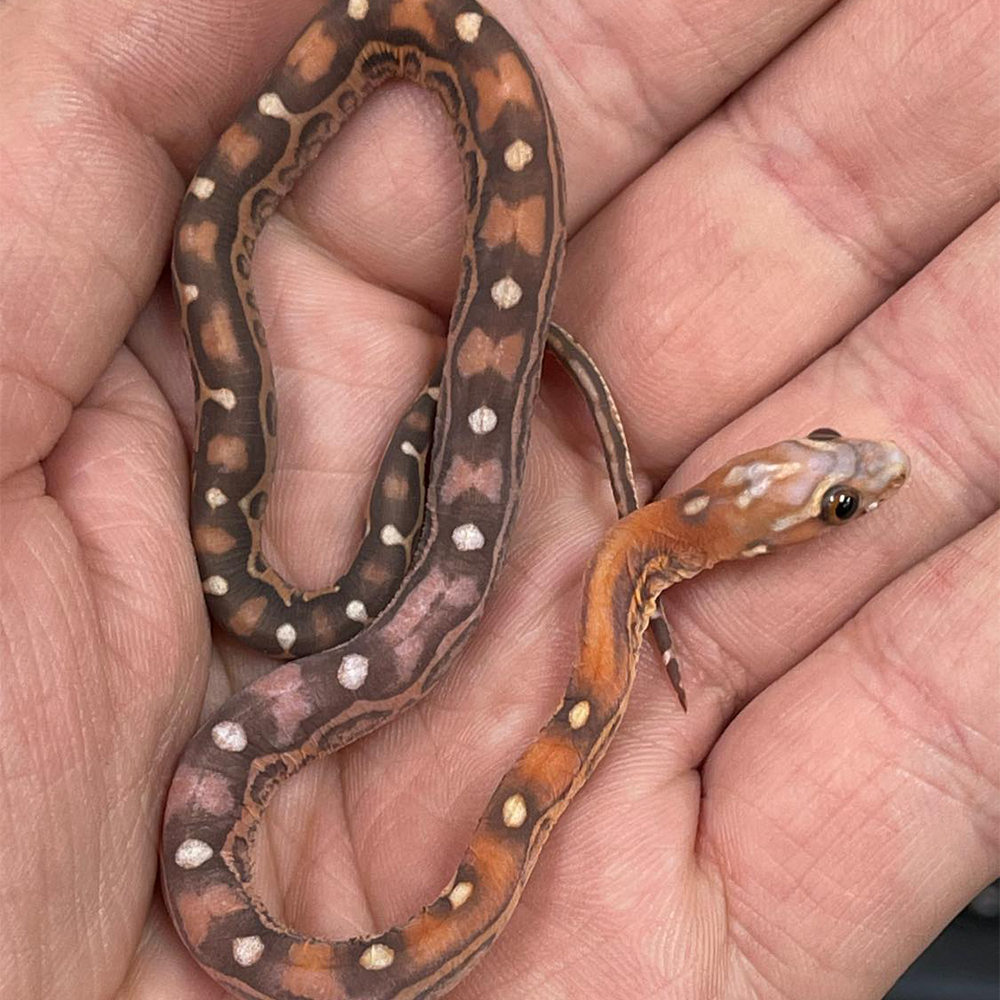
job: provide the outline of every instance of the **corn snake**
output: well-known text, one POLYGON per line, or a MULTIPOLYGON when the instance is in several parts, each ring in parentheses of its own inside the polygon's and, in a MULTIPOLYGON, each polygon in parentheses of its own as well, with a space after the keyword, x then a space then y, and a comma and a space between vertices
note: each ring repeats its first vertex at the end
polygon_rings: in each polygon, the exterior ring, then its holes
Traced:
MULTIPOLYGON (((252 845, 261 814, 277 785, 317 756, 332 752, 388 721, 425 694, 469 635, 502 561, 520 494, 531 414, 547 337, 610 425, 602 435, 621 513, 636 506, 626 457, 608 443, 621 428, 598 372, 549 319, 565 243, 562 167, 551 113, 533 70, 510 35, 476 3, 463 0, 335 0, 308 25, 256 97, 220 139, 188 188, 175 239, 174 278, 194 367, 198 418, 192 494, 192 533, 210 609, 229 630, 272 655, 296 656, 235 695, 192 737, 175 774, 164 821, 162 864, 164 896, 183 941, 206 970, 237 996, 291 1000, 411 1000, 443 993, 469 971, 508 921, 551 829, 605 752, 625 710, 641 641, 662 590, 725 559, 753 557, 873 508, 906 478, 906 457, 891 443, 849 441, 828 430, 739 457, 681 496, 649 505, 614 525, 587 572, 580 658, 557 712, 497 787, 452 881, 438 898, 406 924, 366 939, 332 941, 302 936, 273 918, 252 891, 252 845), (371 90, 391 77, 415 81, 437 93, 451 118, 466 174, 467 225, 460 280, 441 377, 410 407, 387 450, 370 511, 373 526, 348 574, 325 592, 299 593, 276 573, 261 553, 261 530, 274 460, 276 405, 264 334, 250 283, 251 260, 258 232, 303 170, 371 90)), ((666 624, 657 619, 667 657, 666 624)))

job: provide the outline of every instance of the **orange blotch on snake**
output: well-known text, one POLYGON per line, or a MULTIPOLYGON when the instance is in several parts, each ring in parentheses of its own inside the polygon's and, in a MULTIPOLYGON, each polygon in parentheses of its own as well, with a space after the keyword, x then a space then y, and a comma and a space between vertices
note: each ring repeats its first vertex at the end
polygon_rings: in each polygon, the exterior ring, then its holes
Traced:
POLYGON ((415 635, 432 635, 436 622, 451 609, 469 606, 476 602, 478 593, 476 581, 468 576, 453 576, 434 566, 429 570, 424 578, 415 583, 408 601, 401 605, 383 632, 383 638, 392 648, 415 635))
POLYGON ((168 819, 175 814, 189 814, 193 811, 204 812, 214 816, 225 815, 234 808, 234 799, 225 778, 216 772, 187 766, 183 766, 178 769, 170 790, 166 807, 166 815, 168 819))
POLYGON ((237 364, 242 358, 233 326, 231 312, 223 302, 216 302, 210 309, 208 318, 202 323, 198 331, 202 348, 208 357, 215 361, 230 364, 237 364))
POLYGON ((333 962, 333 948, 331 944, 317 941, 313 942, 306 941, 293 943, 290 947, 288 953, 288 960, 290 964, 299 968, 311 970, 320 969, 329 969, 333 962))
POLYGON ((526 751, 515 767, 511 776, 513 781, 530 787, 537 805, 544 809, 567 791, 580 767, 581 759, 577 750, 567 738, 553 733, 542 733, 526 751))
POLYGON ((360 578, 366 583, 374 587, 380 587, 384 585, 392 579, 392 575, 388 568, 383 564, 374 560, 370 560, 362 564, 359 571, 360 578))
POLYGON ((287 67, 296 73, 303 82, 311 84, 329 72, 337 53, 337 43, 327 32, 323 22, 318 20, 312 23, 299 38, 289 52, 286 62, 287 67))
POLYGON ((511 381, 516 372, 524 352, 524 337, 520 334, 513 334, 502 338, 498 343, 477 326, 471 331, 459 350, 457 360, 457 364, 460 375, 465 378, 491 370, 495 371, 507 381, 511 381))
POLYGON ((229 626, 234 633, 239 636, 245 636, 253 633, 265 611, 268 603, 266 597, 262 596, 245 600, 229 618, 229 626))
POLYGON ((185 934, 193 947, 198 948, 207 937, 214 919, 228 916, 247 908, 244 899, 234 890, 224 883, 211 884, 201 892, 183 892, 176 898, 176 910, 184 929, 185 934))
POLYGON ((452 911, 440 916, 426 909, 413 919, 402 929, 408 960, 418 964, 429 964, 454 951, 462 945, 467 932, 465 924, 471 922, 462 919, 461 911, 452 911))
POLYGON ((504 479, 502 466, 500 460, 495 458, 479 464, 474 464, 458 455, 451 463, 441 488, 441 501, 446 504, 452 504, 460 495, 473 490, 493 503, 499 502, 504 479))
POLYGON ((213 222, 207 220, 199 223, 187 223, 181 226, 178 236, 178 242, 181 249, 184 253, 192 253, 202 262, 208 264, 215 264, 215 250, 219 232, 218 226, 213 222))
POLYGON ((438 45, 437 31, 435 22, 427 7, 427 0, 394 0, 390 16, 390 23, 393 28, 414 30, 425 38, 433 45, 438 45))
POLYGON ((319 606, 314 608, 311 614, 311 621, 314 634, 324 648, 329 645, 331 640, 335 633, 335 626, 331 615, 323 608, 319 606))
POLYGON ((223 555, 232 550, 236 544, 236 539, 227 531, 220 527, 209 525, 197 525, 193 530, 193 539, 196 550, 206 555, 223 555))
POLYGON ((399 606, 395 615, 385 628, 382 635, 383 640, 393 652, 397 664, 402 671, 414 669, 439 623, 449 620, 451 609, 470 607, 478 601, 478 591, 475 579, 468 576, 451 576, 438 567, 428 571, 426 577, 415 584, 408 601, 399 606))
POLYGON ((381 485, 381 492, 386 499, 397 501, 402 501, 407 499, 410 495, 410 489, 408 480, 405 476, 394 473, 386 476, 381 485))
POLYGON ((486 219, 478 234, 491 250, 514 242, 529 255, 539 257, 545 246, 547 212, 545 200, 542 195, 534 195, 514 203, 507 202, 499 195, 495 195, 490 203, 486 219))
POLYGON ((295 942, 289 947, 287 962, 282 965, 281 984, 284 991, 295 996, 308 997, 312 1000, 342 1000, 344 993, 343 987, 332 967, 334 963, 334 949, 328 942, 295 942))
POLYGON ((414 430, 421 431, 426 431, 430 426, 430 419, 428 414, 418 410, 414 410, 407 414, 404 422, 406 426, 414 430))
POLYGON ((225 473, 240 472, 246 470, 248 463, 248 452, 246 439, 242 436, 218 433, 209 440, 206 451, 206 459, 209 464, 225 473))
POLYGON ((480 829, 475 835, 464 860, 475 870, 475 902, 439 915, 426 909, 401 928, 408 960, 418 965, 431 965, 440 961, 441 956, 457 949, 472 935, 481 932, 484 913, 491 913, 504 905, 509 896, 511 887, 517 884, 521 854, 512 852, 509 844, 500 840, 490 831, 480 829))
POLYGON ((520 58, 513 52, 508 51, 500 54, 497 58, 495 67, 484 67, 475 73, 473 83, 478 97, 477 118, 479 127, 483 132, 492 128, 506 103, 514 103, 530 111, 538 111, 538 106, 531 77, 520 58))
POLYGON ((218 142, 218 151, 227 160, 230 167, 234 173, 241 173, 256 159, 261 150, 261 140, 247 131, 238 121, 232 125, 223 133, 218 142))
POLYGON ((477 898, 488 910, 492 910, 498 902, 507 898, 510 888, 519 877, 523 848, 519 843, 510 841, 509 835, 499 835, 486 827, 481 827, 475 833, 466 855, 466 860, 470 862, 476 873, 477 898))
POLYGON ((254 692, 263 696, 269 704, 265 706, 273 721, 275 728, 273 742, 276 747, 283 747, 293 740, 300 724, 316 708, 303 679, 301 667, 297 664, 292 663, 275 669, 252 685, 254 692))
MULTIPOLYGON (((571 689, 585 695, 592 708, 591 714, 603 718, 619 703, 622 685, 623 654, 626 638, 616 630, 613 617, 599 611, 609 594, 613 594, 620 575, 629 572, 626 563, 627 553, 619 549, 611 550, 607 548, 597 556, 588 581, 581 654, 573 670, 571 689)), ((612 531, 618 533, 617 525, 612 531)))

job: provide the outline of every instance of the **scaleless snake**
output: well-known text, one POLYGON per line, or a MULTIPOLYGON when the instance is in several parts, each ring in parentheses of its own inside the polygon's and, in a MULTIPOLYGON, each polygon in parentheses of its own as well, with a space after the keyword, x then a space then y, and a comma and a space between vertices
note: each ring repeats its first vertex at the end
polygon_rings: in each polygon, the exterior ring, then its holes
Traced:
MULTIPOLYGON (((893 443, 847 440, 826 429, 735 459, 681 496, 653 503, 616 523, 593 560, 585 582, 580 656, 557 712, 498 785, 451 882, 437 899, 407 923, 370 938, 335 941, 303 936, 272 918, 252 889, 252 847, 262 812, 278 784, 307 764, 382 725, 425 694, 469 635, 503 559, 517 503, 546 337, 583 387, 598 420, 620 512, 636 507, 624 442, 609 393, 583 351, 548 321, 565 242, 561 161, 550 111, 534 71, 514 41, 474 0, 334 0, 310 23, 236 122, 227 129, 190 184, 178 222, 172 267, 195 374, 197 415, 191 530, 212 615, 229 630, 274 655, 296 656, 236 694, 197 732, 184 751, 168 797, 162 843, 163 894, 183 941, 206 971, 240 998, 414 1000, 446 992, 484 953, 508 921, 553 825, 602 757, 624 713, 641 641, 662 590, 723 560, 756 556, 872 509, 906 479, 907 459, 893 443), (268 217, 321 148, 374 87, 391 78, 411 79, 437 93, 451 118, 464 167, 468 212, 461 275, 441 376, 412 405, 389 445, 373 494, 368 535, 351 569, 332 589, 314 593, 297 592, 268 565, 261 551, 261 528, 274 460, 275 406, 272 372, 249 278, 255 240, 268 217)), ((670 658, 667 626, 657 618, 666 660, 670 658)))

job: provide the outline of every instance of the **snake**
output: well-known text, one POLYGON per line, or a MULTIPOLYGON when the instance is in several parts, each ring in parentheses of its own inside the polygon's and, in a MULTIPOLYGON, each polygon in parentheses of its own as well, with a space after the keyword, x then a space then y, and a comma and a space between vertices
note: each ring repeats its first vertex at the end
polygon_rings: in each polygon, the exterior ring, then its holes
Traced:
POLYGON ((905 453, 891 441, 846 438, 828 428, 737 456, 686 492, 639 507, 614 401, 585 352, 550 320, 566 239, 563 167, 551 112, 532 64, 500 23, 474 0, 334 0, 314 17, 199 167, 183 199, 175 233, 172 271, 195 382, 196 423, 192 478, 192 539, 210 612, 228 631, 286 660, 232 696, 198 729, 181 753, 165 804, 160 856, 162 895, 180 938, 202 969, 235 996, 257 1000, 411 1000, 442 995, 474 967, 510 920, 551 829, 607 751, 625 711, 645 631, 659 622, 671 678, 682 695, 658 602, 667 588, 726 560, 754 558, 872 511, 902 485, 910 470, 905 453), (453 877, 434 900, 403 925, 369 936, 335 940, 300 933, 270 913, 255 889, 253 848, 267 804, 282 781, 393 719, 429 692, 468 639, 503 563, 520 497, 532 415, 546 343, 574 373, 598 422, 621 517, 608 532, 585 572, 578 656, 556 712, 496 786, 453 877), (301 174, 373 89, 391 79, 409 80, 437 94, 451 120, 465 178, 466 220, 459 282, 440 371, 399 422, 379 470, 369 507, 369 531, 348 574, 324 591, 300 591, 288 584, 263 555, 262 528, 274 466, 277 421, 273 371, 250 277, 255 244, 265 223, 301 174))

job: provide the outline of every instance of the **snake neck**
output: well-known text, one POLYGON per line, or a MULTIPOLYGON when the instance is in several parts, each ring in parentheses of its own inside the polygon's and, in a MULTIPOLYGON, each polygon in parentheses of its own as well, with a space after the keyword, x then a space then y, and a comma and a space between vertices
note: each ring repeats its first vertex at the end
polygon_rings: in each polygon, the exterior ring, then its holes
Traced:
POLYGON ((676 498, 669 498, 646 506, 616 523, 591 561, 586 577, 581 628, 580 669, 595 679, 609 675, 617 679, 634 672, 643 635, 656 610, 657 599, 663 591, 674 584, 692 578, 715 562, 678 517, 676 498))
POLYGON ((709 554, 699 549, 676 516, 676 500, 670 499, 651 504, 615 523, 589 565, 585 583, 579 655, 571 677, 563 709, 572 727, 574 710, 585 716, 590 737, 583 750, 577 779, 581 784, 601 759, 624 714, 634 678, 643 634, 656 608, 656 599, 667 587, 694 576, 714 563, 709 554))

